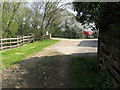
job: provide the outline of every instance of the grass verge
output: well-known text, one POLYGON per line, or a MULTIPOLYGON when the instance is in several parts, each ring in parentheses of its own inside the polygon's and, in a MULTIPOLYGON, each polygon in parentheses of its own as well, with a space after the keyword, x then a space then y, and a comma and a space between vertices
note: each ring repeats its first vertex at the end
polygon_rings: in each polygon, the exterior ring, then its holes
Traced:
POLYGON ((97 69, 97 65, 96 61, 98 60, 89 59, 76 56, 77 57, 73 57, 72 59, 71 68, 70 74, 72 82, 72 87, 75 88, 93 88, 97 89, 102 88, 111 88, 112 86, 112 81, 108 81, 106 78, 106 76, 105 72, 97 69))
POLYGON ((53 44, 57 43, 59 40, 42 40, 44 41, 35 42, 28 44, 24 45, 20 47, 7 50, 1 51, 0 54, 2 53, 2 68, 6 68, 9 67, 14 64, 19 62, 20 61, 33 54, 34 54, 39 51, 44 50, 42 49, 53 44))

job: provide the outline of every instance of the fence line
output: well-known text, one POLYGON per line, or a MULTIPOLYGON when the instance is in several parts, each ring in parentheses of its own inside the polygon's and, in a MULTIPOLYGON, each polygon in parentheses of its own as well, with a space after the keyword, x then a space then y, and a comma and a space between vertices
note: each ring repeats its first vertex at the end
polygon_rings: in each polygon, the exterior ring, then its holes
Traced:
POLYGON ((22 36, 14 38, 2 38, 1 36, 0 41, 0 50, 8 49, 16 47, 18 47, 24 44, 33 42, 34 40, 34 39, 33 35, 29 35, 27 36, 22 36))
MULTIPOLYGON (((119 57, 120 53, 119 49, 118 49, 111 45, 110 47, 108 44, 104 43, 102 39, 100 37, 99 42, 99 46, 98 44, 99 48, 99 52, 98 56, 99 54, 98 58, 99 58, 98 62, 99 62, 101 67, 102 67, 109 73, 110 77, 113 81, 114 85, 119 87, 120 85, 120 66, 119 68, 120 64, 119 57)), ((117 43, 117 38, 116 41, 117 43)))
POLYGON ((51 34, 49 35, 43 35, 43 38, 44 40, 49 39, 51 38, 51 34))
MULTIPOLYGON (((14 48, 14 47, 18 47, 27 43, 29 43, 34 42, 34 38, 35 39, 33 35, 32 33, 32 35, 24 36, 19 36, 18 38, 18 36, 15 38, 4 38, 0 37, 0 51, 7 49, 14 48)), ((43 38, 44 40, 49 39, 51 38, 51 34, 49 35, 43 35, 43 38)))

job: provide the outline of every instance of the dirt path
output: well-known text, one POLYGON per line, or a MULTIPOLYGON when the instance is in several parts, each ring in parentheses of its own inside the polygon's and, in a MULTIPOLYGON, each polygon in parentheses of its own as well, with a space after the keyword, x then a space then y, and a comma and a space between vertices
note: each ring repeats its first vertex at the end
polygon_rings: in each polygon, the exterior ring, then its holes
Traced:
POLYGON ((3 71, 2 78, 3 83, 2 86, 4 88, 69 88, 71 87, 69 75, 69 69, 70 65, 71 57, 75 55, 88 56, 96 55, 97 50, 96 45, 97 41, 95 40, 72 40, 66 39, 68 40, 62 40, 59 42, 58 43, 46 48, 42 51, 37 53, 36 55, 28 57, 29 58, 25 60, 20 62, 19 64, 14 65, 14 66, 3 71))

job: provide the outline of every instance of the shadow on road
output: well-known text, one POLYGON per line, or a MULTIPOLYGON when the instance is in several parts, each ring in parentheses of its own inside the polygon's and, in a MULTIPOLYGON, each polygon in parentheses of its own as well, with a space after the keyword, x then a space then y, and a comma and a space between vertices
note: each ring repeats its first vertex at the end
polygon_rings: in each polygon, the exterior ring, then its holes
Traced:
POLYGON ((3 72, 3 88, 69 88, 73 87, 71 86, 70 71, 72 57, 77 56, 89 57, 95 60, 96 60, 96 53, 88 53, 90 52, 81 54, 77 53, 70 55, 59 55, 49 56, 37 57, 33 57, 29 59, 27 59, 23 61, 21 61, 17 67, 13 67, 9 69, 8 70, 3 72), (90 55, 92 54, 93 56, 90 55))
POLYGON ((83 40, 85 41, 81 41, 77 46, 88 47, 97 47, 97 42, 98 44, 97 40, 83 40))

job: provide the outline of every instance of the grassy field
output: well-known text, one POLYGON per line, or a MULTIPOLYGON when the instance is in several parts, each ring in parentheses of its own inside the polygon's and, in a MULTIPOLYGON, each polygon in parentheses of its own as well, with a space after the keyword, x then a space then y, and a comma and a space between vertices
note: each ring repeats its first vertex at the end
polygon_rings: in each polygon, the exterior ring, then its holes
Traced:
POLYGON ((105 72, 97 69, 97 65, 96 61, 98 60, 87 59, 89 58, 83 58, 76 56, 77 57, 73 57, 72 59, 70 75, 72 82, 72 87, 75 88, 93 88, 97 89, 102 88, 108 88, 112 87, 112 81, 107 81, 105 77, 106 77, 106 76, 105 72))
POLYGON ((33 54, 34 54, 39 51, 46 47, 56 43, 60 40, 45 40, 43 41, 35 42, 28 44, 24 45, 20 47, 7 50, 1 51, 0 54, 2 53, 2 68, 6 68, 9 67, 14 64, 19 62, 20 61, 33 54))

